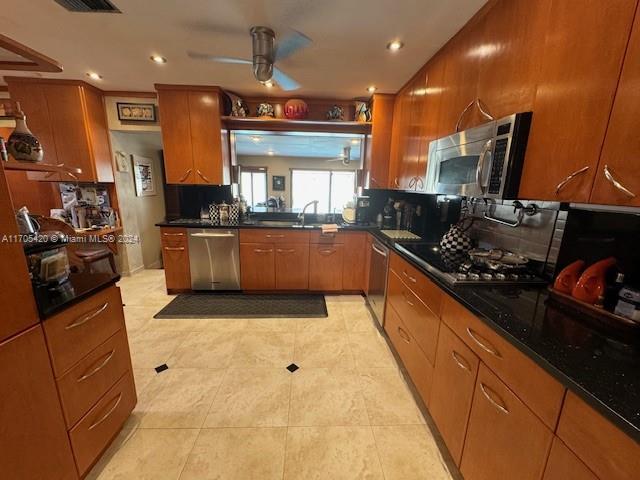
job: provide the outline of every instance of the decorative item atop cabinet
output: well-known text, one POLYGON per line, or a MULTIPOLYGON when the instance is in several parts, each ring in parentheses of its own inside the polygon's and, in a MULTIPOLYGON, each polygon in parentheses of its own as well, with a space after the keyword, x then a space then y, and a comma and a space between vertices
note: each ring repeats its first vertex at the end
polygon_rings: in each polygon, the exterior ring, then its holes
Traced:
POLYGON ((27 127, 26 122, 26 118, 24 114, 20 109, 19 101, 16 105, 17 111, 15 117, 16 127, 9 137, 7 143, 7 147, 8 153, 12 155, 14 159, 19 161, 40 162, 42 161, 44 154, 43 148, 38 140, 27 127))
POLYGON ((308 106, 304 100, 298 99, 291 99, 286 102, 284 108, 284 113, 286 118, 295 120, 299 120, 306 119, 308 115, 309 111, 308 106))
POLYGON ((360 122, 370 122, 372 119, 372 115, 371 110, 369 106, 366 102, 360 101, 355 101, 355 121, 360 122))
POLYGON ((327 112, 327 120, 332 121, 340 121, 344 120, 344 112, 343 108, 338 105, 333 105, 327 112))
POLYGON ((112 158, 102 91, 82 81, 70 80, 58 80, 22 77, 5 77, 12 99, 20 103, 21 109, 29 120, 29 128, 38 139, 44 151, 43 163, 51 165, 61 165, 70 169, 80 169, 81 173, 72 176, 58 173, 30 173, 28 177, 36 180, 55 181, 114 182, 112 158))
POLYGON ((222 127, 221 88, 213 86, 161 85, 156 83, 155 87, 158 92, 160 119, 164 151, 164 161, 167 184, 190 184, 221 185, 230 183, 230 149, 227 131, 222 127))
POLYGON ((264 102, 262 103, 261 103, 257 106, 256 113, 258 117, 269 117, 274 118, 275 116, 274 107, 270 103, 264 102))

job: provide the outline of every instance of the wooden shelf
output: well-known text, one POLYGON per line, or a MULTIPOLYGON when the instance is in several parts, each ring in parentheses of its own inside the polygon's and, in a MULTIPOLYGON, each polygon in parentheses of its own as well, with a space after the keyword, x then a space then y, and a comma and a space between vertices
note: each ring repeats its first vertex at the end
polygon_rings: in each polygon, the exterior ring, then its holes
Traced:
POLYGON ((341 121, 294 120, 277 118, 240 117, 222 116, 223 125, 230 130, 276 131, 326 132, 333 133, 369 134, 371 131, 371 122, 341 121))
POLYGON ((20 162, 16 161, 10 161, 6 162, 1 162, 5 170, 9 170, 31 172, 45 172, 65 174, 72 176, 73 175, 77 176, 81 174, 82 170, 78 168, 72 168, 59 165, 54 165, 43 163, 20 162))

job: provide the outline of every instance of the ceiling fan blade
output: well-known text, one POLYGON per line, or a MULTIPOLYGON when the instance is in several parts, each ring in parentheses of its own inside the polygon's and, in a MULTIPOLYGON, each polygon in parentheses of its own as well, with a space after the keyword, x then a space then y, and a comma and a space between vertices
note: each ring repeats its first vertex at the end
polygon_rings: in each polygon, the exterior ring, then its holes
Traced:
POLYGON ((277 42, 275 56, 276 61, 286 58, 292 55, 297 51, 308 46, 312 41, 311 39, 299 31, 294 30, 277 42))
POLYGON ((244 59, 232 57, 219 56, 201 53, 189 51, 188 50, 187 54, 191 59, 205 60, 217 62, 221 63, 240 64, 247 64, 251 65, 253 61, 244 59))
POLYGON ((281 89, 286 91, 295 90, 300 88, 300 84, 299 84, 294 80, 275 66, 273 69, 273 80, 279 85, 281 89))

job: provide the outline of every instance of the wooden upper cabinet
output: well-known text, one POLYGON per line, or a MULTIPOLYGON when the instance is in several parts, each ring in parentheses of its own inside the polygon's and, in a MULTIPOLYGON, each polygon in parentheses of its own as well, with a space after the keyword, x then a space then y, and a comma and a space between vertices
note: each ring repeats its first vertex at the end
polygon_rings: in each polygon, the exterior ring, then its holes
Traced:
POLYGON ((613 107, 598 168, 594 173, 595 181, 590 200, 591 203, 633 206, 640 206, 640 137, 637 130, 637 115, 640 109, 640 16, 636 15, 635 21, 613 107), (615 182, 619 183, 618 187, 615 182))
MULTIPOLYGON (((83 171, 77 176, 77 180, 88 182, 114 182, 111 151, 102 92, 97 89, 81 81, 67 81, 45 80, 16 77, 5 77, 8 83, 11 98, 19 102, 27 117, 27 124, 29 128, 43 144, 44 152, 44 162, 54 164, 63 164, 67 167, 78 168, 83 171)), ((30 174, 30 178, 38 180, 59 181, 73 181, 74 177, 46 174, 30 174)))
POLYGON ((2 408, 0 408, 0 420, 3 446, 0 450, 0 473, 3 479, 44 479, 69 480, 78 478, 52 371, 41 325, 38 325, 4 342, 0 342, 0 383, 2 387, 2 408))
POLYGON ((492 115, 497 118, 533 109, 536 90, 536 73, 539 66, 551 0, 511 0, 498 2, 483 19, 481 42, 475 43, 471 53, 479 58, 479 72, 477 90, 477 97, 483 101, 492 115))
POLYGON ((163 141, 166 182, 170 184, 202 184, 221 185, 229 182, 229 146, 227 137, 222 128, 221 118, 220 89, 216 87, 194 87, 166 85, 155 85, 158 92, 160 119, 163 141))
POLYGON ((372 130, 367 145, 368 151, 365 167, 368 173, 369 188, 378 188, 385 189, 388 185, 388 181, 391 147, 391 136, 393 121, 394 105, 395 95, 385 94, 373 94, 372 125, 372 130))
POLYGON ((553 437, 553 433, 528 409, 526 405, 495 376, 484 364, 480 363, 460 468, 463 477, 467 480, 488 480, 505 479, 538 480, 542 477, 553 437))
MULTIPOLYGON (((637 0, 619 0, 607 3, 603 15, 602 2, 595 0, 553 0, 547 17, 545 44, 537 62, 537 86, 531 127, 520 188, 519 197, 526 198, 581 202, 588 202, 594 178, 598 172, 597 166, 633 21, 637 0)), ((616 172, 621 182, 630 180, 622 178, 625 169, 616 172)), ((530 2, 533 9, 539 2, 530 2)), ((635 160, 627 160, 630 166, 635 160)))

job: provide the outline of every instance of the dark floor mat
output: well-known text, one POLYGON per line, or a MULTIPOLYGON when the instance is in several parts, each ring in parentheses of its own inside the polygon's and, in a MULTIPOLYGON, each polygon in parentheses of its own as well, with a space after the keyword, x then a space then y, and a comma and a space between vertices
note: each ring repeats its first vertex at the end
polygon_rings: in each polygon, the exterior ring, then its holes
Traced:
POLYGON ((206 294, 180 294, 153 317, 159 319, 192 318, 272 318, 295 317, 318 318, 327 317, 327 310, 324 295, 308 294, 293 295, 289 294, 275 295, 263 294, 230 294, 216 293, 206 294))

